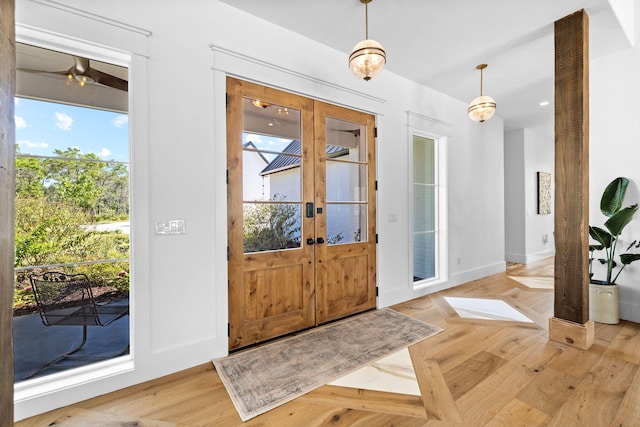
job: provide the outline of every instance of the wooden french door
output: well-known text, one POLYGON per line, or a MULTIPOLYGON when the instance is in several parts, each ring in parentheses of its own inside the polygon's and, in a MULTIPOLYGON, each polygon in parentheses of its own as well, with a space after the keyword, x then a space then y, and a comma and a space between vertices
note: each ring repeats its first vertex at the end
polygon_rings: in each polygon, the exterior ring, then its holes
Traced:
POLYGON ((227 123, 229 286, 229 349, 235 349, 373 308, 376 304, 375 163, 374 116, 232 78, 227 78, 227 123))

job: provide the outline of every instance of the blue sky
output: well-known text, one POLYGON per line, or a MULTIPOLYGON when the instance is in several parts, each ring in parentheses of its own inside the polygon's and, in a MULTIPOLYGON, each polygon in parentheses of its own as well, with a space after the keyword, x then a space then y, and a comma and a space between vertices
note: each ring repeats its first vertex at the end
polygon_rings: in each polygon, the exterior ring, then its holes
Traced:
MULTIPOLYGON (((243 143, 252 142, 258 150, 264 150, 280 152, 290 144, 292 140, 291 139, 274 137, 270 136, 251 133, 243 133, 243 143)), ((270 163, 276 156, 275 154, 263 153, 263 155, 270 163)))
POLYGON ((22 154, 43 155, 53 155, 55 149, 65 150, 74 147, 79 148, 83 154, 94 153, 104 160, 129 161, 129 142, 128 115, 119 113, 16 97, 15 105, 16 141, 22 154))

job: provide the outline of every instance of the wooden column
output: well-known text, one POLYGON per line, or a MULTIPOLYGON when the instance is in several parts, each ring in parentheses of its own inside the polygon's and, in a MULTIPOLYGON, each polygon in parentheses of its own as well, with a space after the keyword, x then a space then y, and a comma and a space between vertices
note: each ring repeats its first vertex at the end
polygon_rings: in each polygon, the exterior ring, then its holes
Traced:
POLYGON ((14 373, 12 335, 12 306, 14 283, 14 207, 15 203, 14 176, 15 129, 14 124, 15 66, 15 0, 0 0, 0 426, 9 426, 14 424, 13 397, 14 373))
POLYGON ((589 19, 586 11, 582 10, 555 22, 555 225, 555 240, 556 244, 554 317, 550 321, 549 336, 551 340, 562 342, 584 349, 589 348, 593 342, 594 327, 589 318, 588 277, 589 161, 589 19))

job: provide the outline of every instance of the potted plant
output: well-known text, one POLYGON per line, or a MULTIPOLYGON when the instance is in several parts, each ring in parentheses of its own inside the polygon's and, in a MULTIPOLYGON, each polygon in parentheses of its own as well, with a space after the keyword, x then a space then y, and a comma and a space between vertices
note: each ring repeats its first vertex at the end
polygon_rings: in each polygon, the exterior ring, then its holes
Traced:
POLYGON ((638 204, 622 207, 629 182, 627 178, 617 177, 605 189, 602 195, 600 206, 601 212, 608 218, 604 225, 606 229, 590 226, 589 231, 590 236, 599 243, 589 246, 590 255, 589 266, 590 287, 589 291, 590 299, 590 318, 596 322, 614 324, 619 322, 619 293, 616 281, 622 271, 630 264, 640 259, 640 253, 628 253, 631 248, 640 248, 640 243, 635 240, 627 247, 625 253, 619 255, 619 264, 616 260, 616 252, 620 237, 624 229, 631 220, 638 209, 638 204), (593 259, 596 259, 605 266, 606 276, 604 280, 593 279, 593 259), (596 251, 604 251, 604 256, 600 258, 593 257, 596 251))

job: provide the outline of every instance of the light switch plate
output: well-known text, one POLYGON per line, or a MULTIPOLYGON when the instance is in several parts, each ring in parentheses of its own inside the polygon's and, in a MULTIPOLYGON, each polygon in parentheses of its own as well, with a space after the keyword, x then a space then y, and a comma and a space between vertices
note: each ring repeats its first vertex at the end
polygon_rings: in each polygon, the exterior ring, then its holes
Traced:
POLYGON ((186 225, 184 219, 169 219, 167 220, 157 220, 155 223, 155 233, 158 235, 171 235, 186 234, 186 225))

